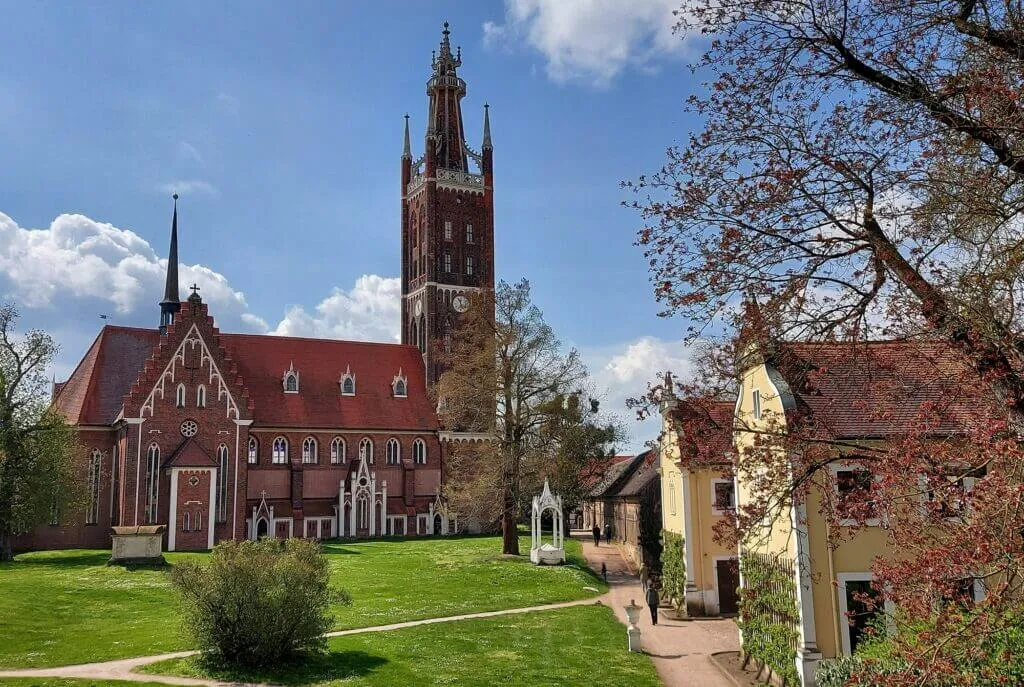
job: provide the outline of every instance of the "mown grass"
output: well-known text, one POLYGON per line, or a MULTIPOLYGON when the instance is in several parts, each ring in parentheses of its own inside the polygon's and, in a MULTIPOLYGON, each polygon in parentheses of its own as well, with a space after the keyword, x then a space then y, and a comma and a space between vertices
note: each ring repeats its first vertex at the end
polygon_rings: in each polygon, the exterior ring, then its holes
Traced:
POLYGON ((625 628, 616 620, 612 611, 604 606, 582 606, 556 610, 427 625, 386 632, 374 632, 330 639, 328 654, 291 665, 284 665, 262 671, 225 670, 206 665, 201 658, 178 659, 145 666, 143 673, 205 678, 234 682, 288 685, 355 685, 378 686, 413 685, 601 685, 605 687, 654 687, 661 684, 647 655, 627 652, 625 628))
MULTIPOLYGON (((153 654, 191 647, 180 638, 178 601, 169 581, 169 568, 128 570, 106 564, 109 551, 43 551, 18 555, 13 563, 0 564, 0 667, 41 667, 153 654)), ((500 540, 494 536, 326 543, 334 586, 349 590, 354 604, 333 609, 336 629, 356 628, 404 621, 573 600, 592 596, 606 587, 584 566, 577 541, 566 541, 570 566, 536 568, 524 557, 512 559, 500 557, 500 540)), ((165 554, 171 565, 188 557, 204 557, 208 554, 165 554)))

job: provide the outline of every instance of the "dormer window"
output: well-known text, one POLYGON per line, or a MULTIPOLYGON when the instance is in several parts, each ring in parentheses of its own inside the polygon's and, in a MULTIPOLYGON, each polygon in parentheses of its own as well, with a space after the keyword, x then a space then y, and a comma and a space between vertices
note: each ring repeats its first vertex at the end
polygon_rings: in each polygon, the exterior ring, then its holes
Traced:
POLYGON ((401 367, 398 373, 393 380, 392 385, 393 391, 393 395, 398 398, 403 398, 407 397, 407 379, 403 374, 401 367))
POLYGON ((339 381, 340 385, 341 393, 344 396, 354 396, 356 392, 355 381, 355 376, 351 373, 349 365, 348 367, 347 365, 345 373, 343 373, 339 381))
POLYGON ((292 363, 289 368, 283 375, 283 388, 285 393, 298 393, 299 389, 299 373, 294 368, 292 363))

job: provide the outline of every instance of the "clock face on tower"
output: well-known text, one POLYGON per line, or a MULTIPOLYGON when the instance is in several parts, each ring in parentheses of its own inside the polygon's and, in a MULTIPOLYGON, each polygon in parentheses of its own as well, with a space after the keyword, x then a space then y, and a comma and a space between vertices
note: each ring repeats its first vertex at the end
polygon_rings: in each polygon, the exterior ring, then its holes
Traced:
POLYGON ((452 304, 455 310, 460 313, 465 313, 469 306, 469 300, 465 296, 460 294, 453 299, 452 304))

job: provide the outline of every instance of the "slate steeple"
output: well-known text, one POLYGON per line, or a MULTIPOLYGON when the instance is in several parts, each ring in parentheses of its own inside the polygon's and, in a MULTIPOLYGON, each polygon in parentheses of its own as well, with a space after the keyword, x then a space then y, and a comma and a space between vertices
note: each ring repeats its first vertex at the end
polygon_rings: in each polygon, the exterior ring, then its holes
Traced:
POLYGON ((175 316, 181 309, 178 282, 178 257, 177 234, 177 211, 176 202, 179 195, 173 194, 174 207, 173 212, 170 244, 164 296, 160 304, 160 333, 166 333, 167 326, 173 323, 175 316))

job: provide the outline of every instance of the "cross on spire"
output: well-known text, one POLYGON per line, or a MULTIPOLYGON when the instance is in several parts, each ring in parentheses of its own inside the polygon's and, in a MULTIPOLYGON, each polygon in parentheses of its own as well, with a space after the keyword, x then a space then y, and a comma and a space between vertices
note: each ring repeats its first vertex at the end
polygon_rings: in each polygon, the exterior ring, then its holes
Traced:
POLYGON ((194 294, 201 290, 200 287, 199 288, 195 282, 190 288, 194 294))
POLYGON ((189 287, 192 293, 187 300, 191 303, 198 304, 202 302, 198 292, 201 290, 195 282, 191 287, 189 287))

